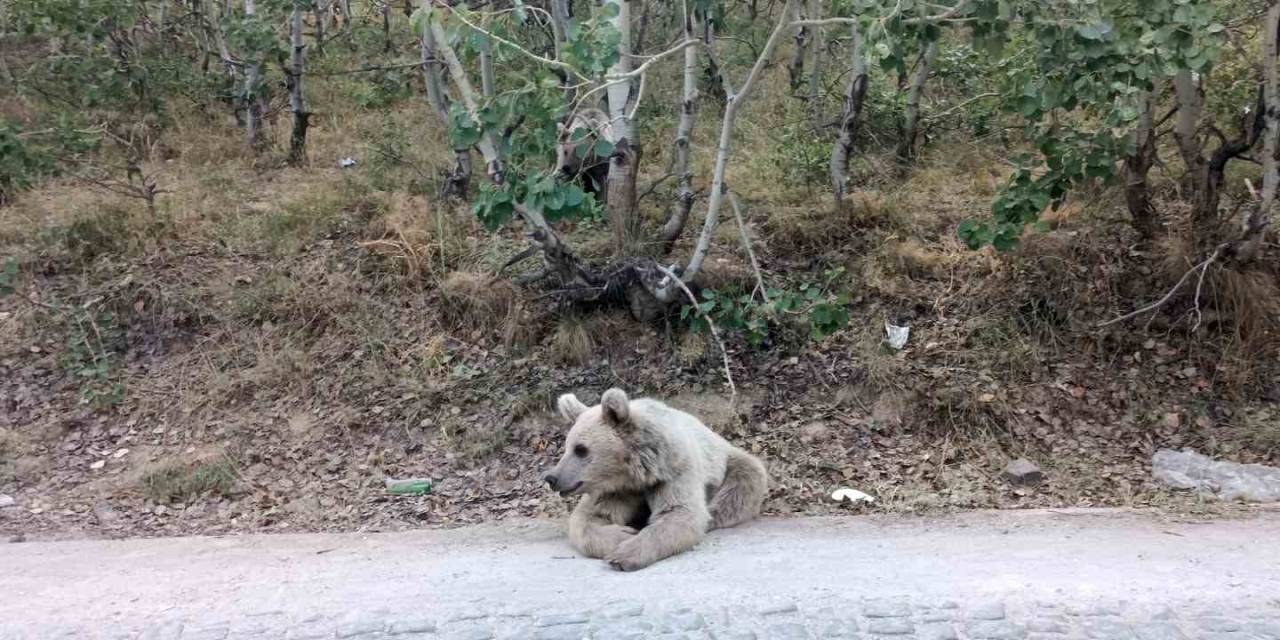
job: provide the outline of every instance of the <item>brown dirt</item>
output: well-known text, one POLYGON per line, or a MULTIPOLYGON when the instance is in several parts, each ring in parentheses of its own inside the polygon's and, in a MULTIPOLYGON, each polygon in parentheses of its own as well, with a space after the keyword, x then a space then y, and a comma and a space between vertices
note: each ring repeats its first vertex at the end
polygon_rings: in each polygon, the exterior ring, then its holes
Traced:
MULTIPOLYGON (((321 168, 260 173, 245 159, 191 155, 173 167, 166 220, 145 220, 134 206, 63 185, 48 185, 0 212, 0 243, 22 263, 21 297, 0 298, 0 490, 18 504, 0 511, 0 533, 33 537, 217 534, 247 531, 385 530, 470 523, 512 516, 562 516, 567 504, 543 488, 539 477, 557 455, 565 427, 551 413, 555 395, 573 390, 589 401, 611 386, 671 400, 766 460, 774 481, 766 507, 770 514, 823 514, 848 511, 827 497, 844 485, 878 496, 874 511, 913 512, 984 507, 1151 506, 1184 509, 1210 508, 1152 486, 1148 460, 1158 447, 1188 447, 1239 461, 1276 461, 1280 451, 1274 315, 1255 313, 1241 326, 1233 310, 1276 270, 1244 279, 1214 274, 1198 328, 1186 296, 1153 317, 1100 330, 1094 324, 1136 307, 1170 285, 1157 257, 1131 250, 1133 238, 1108 201, 1065 212, 1013 256, 967 251, 953 237, 954 224, 989 205, 991 171, 971 171, 972 155, 940 148, 900 188, 861 195, 834 214, 793 192, 777 193, 775 175, 738 183, 769 284, 795 287, 844 266, 836 286, 850 295, 850 326, 823 341, 810 341, 803 326, 778 327, 764 349, 728 338, 739 397, 727 399, 717 346, 673 318, 645 327, 619 311, 558 309, 546 295, 492 279, 497 266, 524 245, 515 230, 487 238, 463 212, 429 201, 378 191, 360 174, 321 168), (1041 464, 1048 480, 1039 487, 1013 487, 999 477, 1004 464, 1018 456, 1041 464), (384 477, 430 477, 434 490, 421 498, 388 495, 384 477), (895 353, 882 344, 885 320, 912 326, 907 349, 895 353), (229 484, 183 477, 225 459, 235 477, 229 484), (147 491, 156 469, 170 469, 176 491, 147 491), (102 377, 86 371, 87 352, 112 356, 102 377)), ((735 233, 721 233, 714 253, 718 287, 753 286, 735 233)), ((566 229, 578 247, 607 246, 597 225, 566 229)))

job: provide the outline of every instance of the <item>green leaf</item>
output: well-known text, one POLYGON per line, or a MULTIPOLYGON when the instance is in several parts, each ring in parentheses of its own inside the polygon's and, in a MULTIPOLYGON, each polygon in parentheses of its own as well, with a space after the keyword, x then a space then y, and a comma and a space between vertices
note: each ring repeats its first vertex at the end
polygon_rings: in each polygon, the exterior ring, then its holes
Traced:
POLYGON ((433 5, 429 3, 424 3, 424 5, 420 6, 411 14, 410 21, 413 32, 417 37, 423 37, 428 29, 433 9, 433 5))
POLYGON ((575 185, 570 185, 565 192, 565 205, 569 207, 579 207, 585 199, 585 194, 582 189, 575 185))
POLYGON ((601 139, 596 142, 594 149, 596 156, 604 158, 611 155, 615 149, 614 145, 606 140, 601 139))

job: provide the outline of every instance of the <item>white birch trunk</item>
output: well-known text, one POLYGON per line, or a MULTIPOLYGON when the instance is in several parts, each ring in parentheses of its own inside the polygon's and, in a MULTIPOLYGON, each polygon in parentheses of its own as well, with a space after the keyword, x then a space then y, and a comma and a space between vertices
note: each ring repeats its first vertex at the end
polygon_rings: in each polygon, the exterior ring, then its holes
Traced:
MULTIPOLYGON (((662 253, 666 255, 682 233, 693 205, 694 197, 690 164, 691 142, 698 91, 697 86, 698 60, 697 47, 687 47, 684 52, 683 82, 679 121, 674 146, 674 159, 672 169, 677 181, 677 197, 661 233, 662 253)), ((683 18, 683 31, 686 41, 694 38, 692 11, 687 11, 683 18)))
POLYGON ((291 60, 289 81, 290 107, 293 118, 290 147, 289 162, 296 165, 306 163, 306 138, 310 115, 306 104, 303 83, 305 71, 305 45, 303 37, 303 0, 294 0, 290 23, 291 60))
MULTIPOLYGON (((606 204, 614 236, 614 251, 620 255, 629 253, 636 241, 639 232, 636 211, 636 181, 639 157, 639 146, 634 136, 632 121, 627 112, 632 98, 632 84, 629 80, 612 84, 606 88, 610 120, 609 137, 614 149, 609 162, 609 173, 606 195, 606 204)), ((629 73, 632 69, 630 0, 602 0, 601 7, 612 6, 618 8, 611 22, 620 34, 617 62, 608 69, 608 75, 621 75, 629 73)))
MULTIPOLYGON (((247 142, 252 149, 260 149, 262 142, 262 127, 263 111, 260 93, 262 84, 260 63, 256 58, 247 63, 245 75, 246 126, 247 142)), ((251 18, 256 15, 256 5, 254 0, 244 0, 244 13, 246 17, 251 18)))
MULTIPOLYGON (((728 160, 732 147, 732 135, 737 114, 742 104, 750 94, 764 67, 772 58, 778 47, 782 34, 794 20, 797 0, 786 0, 779 20, 744 83, 737 91, 730 91, 726 88, 727 97, 716 154, 708 206, 703 228, 692 256, 683 274, 685 279, 693 279, 697 274, 708 252, 712 236, 718 222, 718 216, 724 200, 726 188, 725 177, 728 160)), ((660 298, 667 302, 675 297, 675 292, 666 288, 660 298)))

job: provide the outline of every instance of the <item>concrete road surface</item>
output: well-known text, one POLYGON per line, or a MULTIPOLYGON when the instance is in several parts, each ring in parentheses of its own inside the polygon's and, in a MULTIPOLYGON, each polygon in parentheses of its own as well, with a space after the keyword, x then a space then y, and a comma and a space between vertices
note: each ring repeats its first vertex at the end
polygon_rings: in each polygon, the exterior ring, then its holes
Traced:
POLYGON ((731 531, 714 532, 693 551, 635 573, 617 573, 601 562, 574 556, 556 523, 524 521, 461 529, 379 534, 252 535, 239 537, 18 543, 0 545, 0 638, 146 638, 183 640, 243 638, 548 639, 613 638, 756 639, 857 638, 983 639, 1090 638, 1109 640, 1180 638, 1280 640, 1280 514, 1266 512, 1235 520, 1181 523, 1119 511, 975 512, 949 517, 871 517, 762 520, 731 531))

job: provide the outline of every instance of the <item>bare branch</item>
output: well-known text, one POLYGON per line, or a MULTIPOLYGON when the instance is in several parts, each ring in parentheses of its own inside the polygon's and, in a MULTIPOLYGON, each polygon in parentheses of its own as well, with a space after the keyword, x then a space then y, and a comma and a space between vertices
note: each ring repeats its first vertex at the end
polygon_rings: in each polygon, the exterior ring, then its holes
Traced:
POLYGON ((732 190, 729 194, 731 206, 738 226, 743 247, 747 254, 757 282, 757 287, 766 305, 770 302, 768 294, 756 256, 751 244, 743 216, 741 212, 738 199, 732 190))
POLYGON ((469 28, 493 40, 502 45, 510 47, 525 56, 535 61, 566 72, 583 81, 588 81, 587 76, 568 63, 538 55, 518 44, 495 34, 470 21, 453 7, 443 0, 433 0, 433 4, 438 8, 447 10, 451 16, 456 18, 469 28))
POLYGON ((700 237, 685 271, 687 277, 692 278, 696 275, 709 249, 712 234, 718 222, 718 214, 724 198, 726 168, 731 147, 733 130, 738 110, 760 76, 763 69, 773 57, 783 33, 791 23, 795 10, 795 0, 786 0, 779 20, 760 55, 739 90, 735 92, 730 91, 726 80, 726 101, 715 162, 707 212, 700 237))
MULTIPOLYGON (((1097 325, 1100 328, 1121 322, 1158 308, 1169 302, 1190 276, 1198 271, 1206 270, 1220 255, 1226 245, 1220 245, 1207 259, 1195 265, 1185 273, 1171 289, 1159 300, 1140 309, 1097 325)), ((1199 287, 1198 285, 1196 295, 1197 311, 1198 313, 1199 287)), ((1203 285, 1203 274, 1199 283, 1203 285)))
POLYGON ((696 297, 683 281, 671 270, 655 262, 654 267, 672 281, 684 292, 693 308, 707 323, 713 337, 721 350, 725 375, 728 384, 730 388, 731 396, 736 398, 737 393, 735 384, 732 375, 727 350, 712 319, 702 311, 698 304, 696 297))

